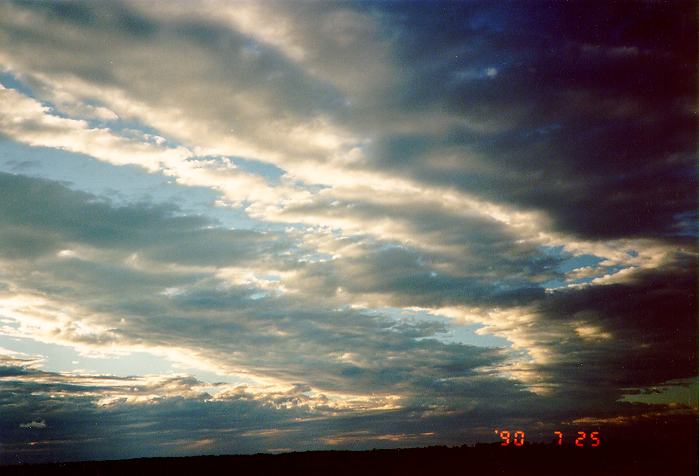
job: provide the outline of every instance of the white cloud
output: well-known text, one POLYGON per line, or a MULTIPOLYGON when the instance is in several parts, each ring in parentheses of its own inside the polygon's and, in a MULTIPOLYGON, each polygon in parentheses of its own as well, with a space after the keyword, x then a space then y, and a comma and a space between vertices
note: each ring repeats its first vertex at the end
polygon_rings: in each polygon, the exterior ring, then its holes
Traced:
POLYGON ((30 422, 26 423, 21 423, 18 428, 31 429, 43 429, 47 428, 47 426, 46 422, 42 419, 43 420, 34 420, 30 422))
POLYGON ((158 170, 162 162, 183 160, 192 154, 184 148, 167 148, 157 147, 147 143, 125 139, 105 128, 93 128, 86 121, 65 118, 52 114, 51 110, 34 99, 23 95, 15 90, 0 86, 0 132, 13 139, 33 146, 52 147, 89 155, 116 165, 138 165, 152 172, 158 170))

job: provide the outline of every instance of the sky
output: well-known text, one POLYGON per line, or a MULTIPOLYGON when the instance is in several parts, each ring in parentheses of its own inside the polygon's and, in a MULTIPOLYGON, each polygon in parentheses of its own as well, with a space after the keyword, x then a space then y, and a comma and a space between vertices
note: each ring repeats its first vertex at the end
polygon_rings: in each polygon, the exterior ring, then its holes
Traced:
POLYGON ((454 445, 499 441, 495 429, 524 430, 528 441, 551 441, 554 432, 600 431, 602 439, 692 438, 696 431, 697 99, 696 5, 691 2, 263 2, 183 1, 38 2, 0 1, 0 464, 142 457, 454 445))

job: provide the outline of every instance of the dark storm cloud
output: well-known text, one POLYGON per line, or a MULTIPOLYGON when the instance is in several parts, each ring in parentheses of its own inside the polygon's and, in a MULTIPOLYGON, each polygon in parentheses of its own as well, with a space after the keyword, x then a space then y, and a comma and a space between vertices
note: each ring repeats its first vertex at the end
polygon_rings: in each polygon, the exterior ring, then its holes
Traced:
POLYGON ((450 3, 437 8, 425 3, 406 4, 385 13, 387 28, 399 37, 393 42, 405 66, 404 87, 386 100, 392 113, 437 109, 462 117, 463 126, 454 125, 446 134, 385 135, 374 145, 371 165, 432 183, 447 184, 492 200, 545 210, 553 219, 555 228, 589 238, 614 238, 624 236, 665 236, 673 233, 678 214, 694 210, 696 183, 695 159, 696 143, 696 7, 692 2, 616 4, 601 2, 572 5, 551 2, 544 5, 518 2, 506 5, 450 3), (439 151, 462 157, 443 166, 427 159, 439 151), (491 130, 474 131, 469 125, 472 116, 487 119, 491 130))
POLYGON ((599 332, 610 334, 609 340, 592 334, 588 337, 596 342, 591 345, 584 344, 585 335, 557 344, 556 349, 561 357, 554 367, 546 370, 556 373, 552 380, 560 383, 562 387, 584 392, 599 392, 606 387, 617 392, 625 388, 648 387, 672 380, 690 378, 696 371, 696 318, 697 314, 696 271, 696 257, 684 255, 661 270, 651 270, 640 272, 629 282, 558 291, 550 294, 540 304, 542 319, 539 325, 554 327, 562 322, 581 320, 599 328, 599 332))
MULTIPOLYGON (((670 382, 688 382, 696 373, 696 256, 680 255, 663 269, 636 271, 630 279, 620 283, 559 289, 529 301, 523 309, 513 308, 514 313, 531 317, 518 325, 503 318, 491 322, 493 332, 520 343, 535 358, 512 370, 524 380, 543 390, 545 396, 555 402, 556 409, 566 415, 568 420, 591 420, 608 418, 611 424, 618 415, 618 423, 629 423, 636 418, 630 416, 655 411, 650 406, 621 403, 623 395, 634 395, 670 382)), ((674 403, 678 413, 691 414, 690 401, 674 403)))

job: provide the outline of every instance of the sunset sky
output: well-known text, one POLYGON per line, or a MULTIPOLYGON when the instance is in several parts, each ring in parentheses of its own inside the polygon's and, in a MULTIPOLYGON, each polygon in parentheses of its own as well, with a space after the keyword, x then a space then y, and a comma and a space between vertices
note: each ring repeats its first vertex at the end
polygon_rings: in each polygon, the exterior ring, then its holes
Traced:
POLYGON ((639 431, 675 437, 696 420, 697 95, 696 2, 293 2, 182 1, 0 2, 0 463, 466 444, 498 440, 495 428, 523 429, 531 441, 550 441, 553 431, 594 430, 620 438, 645 438, 639 431))

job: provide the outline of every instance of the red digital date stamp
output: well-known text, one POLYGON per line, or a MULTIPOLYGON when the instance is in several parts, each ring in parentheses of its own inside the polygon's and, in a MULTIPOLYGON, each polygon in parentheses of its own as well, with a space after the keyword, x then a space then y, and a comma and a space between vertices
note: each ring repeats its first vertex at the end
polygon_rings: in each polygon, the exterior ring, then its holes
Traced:
MULTIPOLYGON (((496 428, 495 433, 499 436, 502 441, 500 446, 523 446, 525 443, 525 432, 521 430, 512 431, 508 430, 497 430, 496 428)), ((583 431, 578 431, 573 444, 578 447, 597 447, 601 445, 601 441, 599 431, 593 431, 588 433, 583 431)), ((562 447, 564 443, 564 434, 560 431, 555 431, 554 434, 556 438, 555 444, 562 447)))

